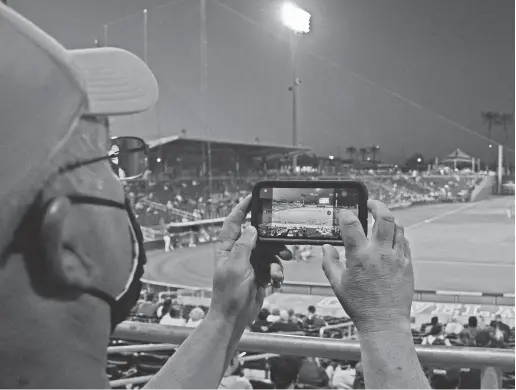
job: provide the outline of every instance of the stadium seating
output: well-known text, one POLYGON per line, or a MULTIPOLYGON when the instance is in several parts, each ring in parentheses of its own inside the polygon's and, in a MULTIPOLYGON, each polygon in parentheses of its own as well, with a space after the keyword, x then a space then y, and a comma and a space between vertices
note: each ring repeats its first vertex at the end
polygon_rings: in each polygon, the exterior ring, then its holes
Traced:
MULTIPOLYGON (((162 352, 116 353, 109 354, 108 363, 106 371, 110 380, 148 376, 156 373, 174 352, 174 349, 162 352)), ((272 388, 268 379, 269 363, 267 357, 259 358, 263 355, 248 352, 246 361, 242 363, 240 374, 247 373, 252 383, 255 388, 272 388), (255 373, 261 373, 262 377, 255 377, 255 373)), ((480 388, 480 371, 465 368, 460 370, 461 388, 480 388)), ((445 380, 446 371, 431 368, 427 369, 430 381, 435 384, 436 388, 440 388, 437 382, 445 380)), ((148 316, 138 315, 138 307, 134 307, 130 320, 157 323, 158 319, 155 314, 148 316)), ((503 388, 510 389, 515 388, 515 373, 512 371, 503 373, 503 388)), ((323 317, 324 321, 329 325, 343 324, 343 327, 350 322, 348 318, 323 317)), ((321 327, 315 327, 303 326, 303 332, 306 336, 319 337, 319 331, 321 327)), ((337 338, 345 338, 342 329, 334 329, 324 332, 324 337, 337 338)), ((422 340, 425 335, 424 331, 413 328, 412 332, 415 344, 421 344, 422 340)), ((186 319, 195 306, 189 305, 181 305, 182 317, 186 319)), ((504 344, 503 348, 514 348, 514 335, 515 329, 513 328, 509 342, 504 344)), ((454 346, 462 346, 460 337, 448 336, 454 346)), ((131 345, 126 342, 118 340, 112 340, 110 346, 131 345)), ((341 362, 326 360, 324 366, 331 365, 335 366, 341 362)), ((302 323, 305 318, 304 314, 296 314, 297 319, 302 323)), ((155 296, 148 296, 149 299, 155 300, 155 296)), ((201 307, 205 312, 209 308, 201 307)), ((140 305, 145 302, 141 301, 140 305)), ((133 345, 138 343, 130 343, 133 345)))
MULTIPOLYGON (((258 178, 250 176, 239 179, 232 177, 213 177, 211 187, 211 198, 208 194, 209 184, 206 180, 202 179, 185 180, 181 179, 157 182, 145 181, 133 182, 125 186, 135 206, 136 213, 141 225, 149 227, 155 227, 174 222, 182 222, 225 217, 236 204, 251 191, 253 184, 259 179, 265 179, 280 178, 276 175, 258 178)), ((452 175, 427 175, 412 177, 400 174, 381 176, 368 173, 351 173, 348 177, 362 180, 367 185, 371 198, 378 199, 392 207, 410 204, 450 201, 465 201, 479 179, 478 175, 456 173, 452 175)), ((304 179, 317 178, 317 174, 312 173, 304 179)))

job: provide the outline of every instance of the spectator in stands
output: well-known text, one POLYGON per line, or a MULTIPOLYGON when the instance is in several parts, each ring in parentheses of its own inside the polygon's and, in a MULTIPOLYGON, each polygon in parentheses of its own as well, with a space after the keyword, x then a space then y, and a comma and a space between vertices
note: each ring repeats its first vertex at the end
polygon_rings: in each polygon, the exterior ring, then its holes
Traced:
POLYGON ((485 327, 489 325, 487 325, 485 320, 483 316, 478 316, 477 324, 477 328, 480 330, 485 328, 485 327))
POLYGON ((361 361, 360 361, 356 364, 355 369, 356 373, 355 380, 353 384, 353 389, 365 389, 365 383, 363 369, 361 361))
POLYGON ((442 326, 439 324, 436 326, 432 327, 432 328, 429 335, 424 337, 423 337, 421 345, 440 345, 451 346, 451 341, 446 338, 445 338, 442 326))
POLYGON ((335 369, 338 365, 338 363, 337 362, 330 359, 321 358, 319 359, 321 367, 325 370, 331 384, 331 382, 335 369))
POLYGON ((332 388, 337 389, 353 389, 353 387, 357 373, 355 367, 358 362, 343 362, 336 367, 331 380, 331 384, 332 388))
POLYGON ((327 388, 329 385, 329 380, 328 376, 326 372, 318 363, 317 358, 310 357, 306 357, 303 361, 299 374, 298 383, 304 386, 309 386, 313 388, 327 388))
POLYGON ((433 328, 439 325, 439 320, 437 316, 433 316, 435 317, 432 317, 430 323, 424 324, 423 324, 421 329, 425 336, 429 335, 433 328))
POLYGON ((251 330, 252 332, 265 333, 269 331, 269 328, 270 324, 267 320, 267 319, 270 314, 270 313, 266 308, 262 308, 259 314, 258 313, 258 318, 251 326, 251 330))
POLYGON ((162 325, 182 326, 186 326, 186 322, 184 318, 182 318, 181 311, 181 309, 175 306, 171 306, 169 310, 161 319, 159 323, 162 325))
MULTIPOLYGON (((3 306, 3 319, 0 323, 0 388, 106 388, 110 386, 105 374, 106 350, 113 329, 125 319, 139 298, 145 258, 143 237, 121 184, 114 174, 109 163, 110 132, 106 116, 133 114, 147 110, 158 98, 156 81, 146 64, 131 53, 115 48, 97 48, 69 51, 30 22, 0 2, 0 136, 1 142, 0 233, 0 290, 3 306)), ((283 247, 255 247, 255 231, 248 229, 241 235, 237 233, 250 204, 248 198, 225 220, 217 252, 211 305, 207 316, 149 383, 150 388, 217 388, 247 324, 257 316, 263 302, 265 288, 271 280, 278 288, 284 277, 279 258, 288 254, 283 247)))
POLYGON ((254 389, 248 379, 239 375, 238 371, 240 367, 240 362, 239 353, 240 352, 236 351, 233 356, 225 373, 222 379, 218 388, 221 389, 254 389))
POLYGON ((169 298, 167 298, 158 308, 156 312, 156 317, 157 315, 158 320, 160 320, 168 313, 172 306, 172 300, 169 298))
POLYGON ((205 316, 205 312, 199 307, 194 307, 189 314, 189 319, 186 323, 185 326, 194 328, 198 326, 203 320, 205 316))
POLYGON ((294 309, 290 308, 292 309, 288 309, 289 318, 289 322, 293 323, 299 326, 301 326, 303 322, 301 319, 296 316, 294 309))
POLYGON ((157 314, 157 311, 159 307, 158 299, 157 295, 152 296, 151 294, 150 299, 150 301, 146 301, 142 303, 138 309, 138 314, 141 316, 149 318, 156 318, 157 314))
POLYGON ((477 333, 476 339, 476 343, 477 347, 486 348, 504 348, 503 341, 496 338, 496 332, 495 328, 491 327, 487 327, 477 333))
POLYGON ((299 375, 302 363, 302 358, 295 356, 281 356, 270 359, 270 377, 277 389, 294 389, 299 375))
POLYGON ((496 333, 495 336, 497 340, 503 340, 504 342, 508 342, 511 335, 511 331, 510 327, 506 324, 502 322, 502 319, 500 315, 496 315, 495 320, 491 322, 490 326, 494 328, 496 333))
POLYGON ((2 183, 0 191, 1 214, 0 219, 0 241, 2 302, 10 307, 9 322, 0 324, 2 355, 0 367, 0 387, 106 387, 107 379, 101 375, 111 329, 125 317, 138 299, 143 265, 142 236, 124 196, 123 187, 113 174, 107 151, 111 146, 106 115, 129 115, 149 109, 158 97, 157 83, 149 68, 131 53, 119 49, 103 48, 69 51, 22 16, 0 3, 0 118, 2 183), (98 78, 98 69, 104 69, 107 84, 92 86, 98 78), (117 90, 120 81, 128 89, 117 90))
POLYGON ((470 316, 468 319, 468 325, 461 331, 460 336, 461 341, 463 345, 468 346, 476 346, 476 337, 479 331, 477 324, 478 324, 477 318, 474 316, 470 316))
POLYGON ((272 332, 296 332, 300 330, 297 324, 290 322, 290 317, 287 310, 281 310, 279 316, 279 320, 274 323, 269 327, 269 331, 272 332))
POLYGON ((446 325, 445 330, 445 334, 448 335, 459 335, 460 333, 464 328, 457 320, 457 317, 453 316, 450 322, 446 325))
POLYGON ((316 310, 315 306, 311 305, 308 308, 308 313, 303 322, 303 326, 307 328, 319 328, 326 325, 325 321, 316 314, 316 310))
POLYGON ((274 323, 280 320, 280 309, 278 308, 272 308, 271 314, 267 317, 267 321, 270 323, 274 323))

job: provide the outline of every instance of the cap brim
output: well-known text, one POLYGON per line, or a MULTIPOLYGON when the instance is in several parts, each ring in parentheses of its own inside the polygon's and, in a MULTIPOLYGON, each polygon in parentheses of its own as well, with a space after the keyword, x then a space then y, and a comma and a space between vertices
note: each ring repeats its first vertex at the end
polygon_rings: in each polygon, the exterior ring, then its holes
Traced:
POLYGON ((156 103, 159 95, 157 82, 149 67, 139 58, 126 50, 115 48, 99 48, 72 50, 68 51, 70 61, 80 72, 83 84, 87 94, 89 103, 86 114, 111 116, 135 114, 146 111, 156 103))

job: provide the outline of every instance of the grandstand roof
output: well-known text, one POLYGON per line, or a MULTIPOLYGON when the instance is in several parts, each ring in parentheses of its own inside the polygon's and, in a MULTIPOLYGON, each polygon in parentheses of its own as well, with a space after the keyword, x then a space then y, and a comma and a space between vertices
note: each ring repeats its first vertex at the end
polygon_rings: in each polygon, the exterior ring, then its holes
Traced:
POLYGON ((257 143, 248 143, 236 141, 220 140, 222 139, 213 140, 205 138, 179 135, 174 135, 172 136, 162 137, 157 139, 147 140, 146 141, 151 149, 166 145, 172 143, 177 144, 182 147, 187 148, 190 146, 194 147, 204 143, 205 144, 210 143, 212 151, 219 152, 235 150, 236 149, 249 155, 258 156, 266 156, 269 158, 276 153, 278 157, 288 153, 291 154, 306 153, 311 149, 304 146, 296 147, 285 145, 257 143))
POLYGON ((471 162, 472 156, 471 156, 457 148, 457 149, 448 155, 443 161, 444 162, 450 161, 453 162, 454 160, 467 162, 471 162))

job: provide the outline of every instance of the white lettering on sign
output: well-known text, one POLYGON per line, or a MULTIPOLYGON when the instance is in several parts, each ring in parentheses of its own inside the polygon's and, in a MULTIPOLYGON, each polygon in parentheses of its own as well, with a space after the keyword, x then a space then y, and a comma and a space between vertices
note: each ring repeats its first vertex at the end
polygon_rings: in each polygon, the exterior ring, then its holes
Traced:
MULTIPOLYGON (((425 302, 413 302, 411 310, 411 315, 438 315, 464 317, 476 316, 477 317, 481 316, 487 319, 499 314, 502 318, 515 319, 515 309, 507 306, 499 306, 468 304, 440 303, 425 302)), ((318 302, 316 306, 322 309, 335 310, 341 310, 341 305, 336 297, 326 297, 318 302)))
POLYGON ((479 311, 479 310, 481 307, 481 305, 464 305, 465 309, 461 314, 463 316, 468 316, 466 317, 475 316, 479 316, 481 315, 479 311))
POLYGON ((463 305, 459 304, 442 304, 438 303, 440 304, 436 304, 436 308, 430 313, 433 315, 440 314, 444 315, 457 316, 459 315, 459 312, 463 305))
POLYGON ((494 314, 488 311, 482 311, 478 310, 483 306, 479 305, 463 305, 466 309, 459 315, 466 317, 474 316, 478 317, 480 316, 486 318, 490 318, 494 314))
POLYGON ((431 308, 435 305, 434 303, 422 302, 413 302, 411 311, 413 316, 421 313, 431 308))
POLYGON ((503 307, 499 307, 497 313, 496 311, 495 315, 499 315, 503 318, 504 317, 510 318, 514 318, 515 316, 515 309, 513 308, 503 307))

